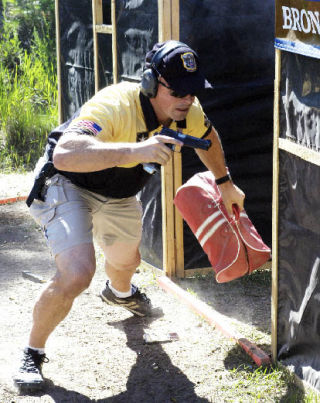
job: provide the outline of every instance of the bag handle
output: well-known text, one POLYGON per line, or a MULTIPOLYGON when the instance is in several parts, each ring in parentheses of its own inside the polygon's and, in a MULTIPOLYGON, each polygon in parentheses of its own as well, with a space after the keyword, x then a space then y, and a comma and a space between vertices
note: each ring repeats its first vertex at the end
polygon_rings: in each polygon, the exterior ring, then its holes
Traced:
POLYGON ((240 209, 238 205, 237 204, 233 204, 232 207, 233 212, 235 219, 235 221, 239 221, 240 217, 240 209))

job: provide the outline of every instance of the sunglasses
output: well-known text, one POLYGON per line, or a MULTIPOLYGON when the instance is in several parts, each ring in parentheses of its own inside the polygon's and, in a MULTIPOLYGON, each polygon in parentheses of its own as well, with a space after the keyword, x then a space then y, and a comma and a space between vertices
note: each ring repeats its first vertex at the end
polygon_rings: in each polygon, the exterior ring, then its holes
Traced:
POLYGON ((187 96, 187 95, 191 95, 193 97, 196 95, 193 93, 187 93, 181 94, 183 93, 178 93, 173 89, 169 86, 168 86, 164 83, 160 81, 158 81, 159 84, 170 90, 170 94, 172 97, 179 98, 183 98, 187 96))

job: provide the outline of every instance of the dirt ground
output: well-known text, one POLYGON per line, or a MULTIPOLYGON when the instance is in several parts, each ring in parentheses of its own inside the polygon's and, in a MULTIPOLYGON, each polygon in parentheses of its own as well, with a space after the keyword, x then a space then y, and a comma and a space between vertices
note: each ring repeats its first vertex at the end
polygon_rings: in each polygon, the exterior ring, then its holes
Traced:
MULTIPOLYGON (((105 281, 101 251, 96 250, 98 265, 96 274, 89 288, 75 302, 71 313, 49 338, 46 352, 50 361, 42 368, 48 384, 46 390, 33 396, 21 395, 12 384, 11 377, 17 368, 21 351, 27 341, 34 301, 44 284, 36 281, 48 281, 54 272, 54 262, 39 228, 33 221, 24 202, 0 205, 0 304, 1 308, 0 325, 0 401, 4 403, 15 402, 136 402, 151 403, 182 402, 237 402, 231 384, 230 371, 236 368, 255 365, 239 346, 192 312, 181 302, 161 289, 155 281, 158 274, 141 267, 134 277, 134 282, 146 292, 156 306, 161 307, 162 313, 155 318, 136 318, 127 311, 104 304, 97 296, 105 281), (145 332, 153 334, 156 342, 152 344, 145 344, 144 337, 145 332), (178 340, 170 341, 168 334, 173 332, 178 334, 178 340), (23 276, 24 270, 38 277, 30 278, 23 276)), ((217 284, 213 277, 186 279, 179 281, 180 286, 228 317, 230 321, 243 335, 263 348, 268 353, 270 349, 270 281, 265 281, 267 274, 258 274, 253 282, 251 277, 226 284, 217 284)), ((14 175, 0 175, 0 198, 26 194, 31 180, 30 175, 17 177, 17 186, 14 175)))

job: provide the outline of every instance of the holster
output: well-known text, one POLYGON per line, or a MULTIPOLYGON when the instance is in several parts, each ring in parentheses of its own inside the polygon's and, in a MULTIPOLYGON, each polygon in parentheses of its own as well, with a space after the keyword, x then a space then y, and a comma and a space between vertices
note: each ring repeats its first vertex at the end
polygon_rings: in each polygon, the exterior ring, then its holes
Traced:
POLYGON ((236 279, 257 269, 270 259, 271 253, 270 249, 263 241, 245 211, 240 211, 238 207, 234 205, 234 217, 229 216, 223 202, 218 186, 216 185, 214 175, 208 171, 195 175, 179 188, 174 199, 174 203, 198 240, 203 249, 206 253, 211 264, 216 274, 216 281, 220 283, 227 282, 236 279))
POLYGON ((26 201, 27 206, 30 207, 35 198, 36 199, 44 201, 44 196, 43 189, 45 185, 47 179, 51 178, 57 171, 52 162, 48 160, 44 165, 37 176, 36 177, 32 188, 28 197, 26 201))

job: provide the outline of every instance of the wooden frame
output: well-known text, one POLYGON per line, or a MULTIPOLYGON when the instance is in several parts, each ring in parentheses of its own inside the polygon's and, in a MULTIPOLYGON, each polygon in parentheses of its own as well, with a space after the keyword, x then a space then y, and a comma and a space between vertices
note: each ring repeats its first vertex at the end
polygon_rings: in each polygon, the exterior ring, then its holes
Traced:
MULTIPOLYGON (((163 271, 167 276, 181 278, 193 276, 196 274, 205 274, 212 271, 211 267, 189 269, 185 271, 184 264, 184 244, 183 221, 182 217, 174 205, 173 200, 177 190, 182 184, 182 167, 181 154, 177 152, 173 155, 172 161, 163 168, 161 170, 162 212, 163 265, 163 271)), ((99 91, 100 87, 99 78, 99 47, 98 34, 103 34, 112 35, 112 54, 113 82, 117 84, 118 80, 117 30, 116 23, 116 0, 110 0, 111 8, 111 25, 103 23, 103 0, 92 0, 93 49, 94 51, 94 70, 95 92, 99 91)), ((158 40, 163 41, 171 39, 179 40, 180 26, 180 0, 158 0, 158 40)), ((59 7, 59 0, 55 0, 56 14, 57 63, 59 96, 58 100, 59 118, 61 124, 64 120, 62 113, 61 84, 61 75, 59 7)))
POLYGON ((117 52, 117 43, 116 20, 116 9, 115 0, 111 0, 111 25, 103 24, 103 13, 102 0, 92 0, 92 9, 93 31, 94 55, 94 66, 95 88, 95 92, 98 92, 100 88, 99 81, 99 53, 98 38, 98 34, 107 34, 112 35, 112 52, 113 74, 113 83, 118 83, 118 75, 117 52))
MULTIPOLYGON (((182 174, 181 153, 175 153, 171 162, 161 169, 162 197, 162 222, 163 244, 163 262, 165 274, 170 277, 184 277, 183 235, 183 222, 181 217, 174 206, 173 201, 174 196, 177 189, 182 183, 182 174)), ((158 0, 158 9, 159 13, 158 26, 158 36, 160 42, 171 39, 179 40, 179 0, 158 0)))
POLYGON ((319 152, 317 152, 311 149, 305 147, 286 139, 280 138, 279 139, 279 149, 281 149, 285 151, 295 155, 302 159, 315 165, 316 165, 320 166, 320 156, 319 152))
POLYGON ((277 353, 277 319, 278 297, 278 203, 279 171, 279 135, 280 131, 279 116, 280 89, 281 69, 281 51, 276 48, 275 59, 275 71, 274 94, 274 132, 273 155, 273 182, 272 211, 272 300, 271 313, 272 353, 273 360, 276 361, 277 353))

